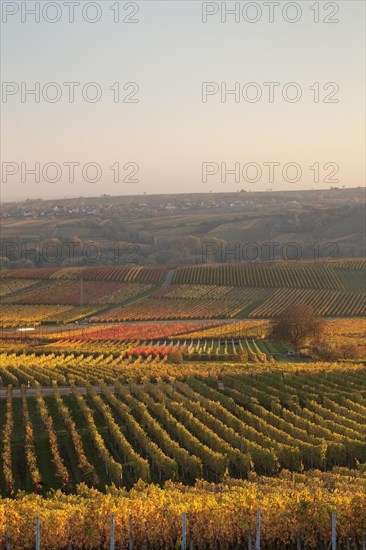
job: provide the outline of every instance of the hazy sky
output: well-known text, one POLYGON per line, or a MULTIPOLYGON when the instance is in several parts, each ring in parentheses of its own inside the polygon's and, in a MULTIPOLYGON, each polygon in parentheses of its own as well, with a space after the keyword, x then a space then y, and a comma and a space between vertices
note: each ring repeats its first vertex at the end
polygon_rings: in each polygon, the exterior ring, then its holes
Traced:
POLYGON ((86 2, 81 0, 77 3, 53 2, 2 2, 2 201, 13 198, 148 193, 282 189, 328 188, 332 185, 351 187, 364 184, 365 111, 364 30, 365 6, 364 1, 320 2, 230 2, 170 1, 118 2, 114 1, 86 2), (38 81, 40 89, 39 101, 23 92, 36 86, 38 81), (234 8, 236 3, 240 11, 223 21, 224 9, 234 8), (76 82, 74 104, 69 101, 70 86, 64 82, 76 82), (40 23, 23 9, 36 9, 39 3, 40 23), (39 183, 26 169, 34 168, 39 163, 39 183), (203 82, 209 83, 206 101, 202 101, 203 82), (241 93, 222 96, 225 87, 241 93), (97 90, 103 94, 98 102, 91 102, 97 90), (70 162, 74 163, 74 182, 70 181, 70 162), (224 167, 237 171, 224 177, 224 167), (75 22, 69 22, 72 3, 75 22), (122 102, 126 95, 138 102, 122 102), (213 12, 203 24, 203 13, 213 12), (274 94, 273 102, 268 100, 271 88, 274 94), (56 94, 62 94, 58 102, 52 102, 56 94), (84 19, 101 18, 93 24, 84 19), (118 86, 120 93, 119 103, 115 101, 118 86), (274 21, 270 22, 270 10, 274 10, 274 21), (115 22, 118 4, 120 22, 115 22), (325 23, 324 19, 340 21, 325 23))

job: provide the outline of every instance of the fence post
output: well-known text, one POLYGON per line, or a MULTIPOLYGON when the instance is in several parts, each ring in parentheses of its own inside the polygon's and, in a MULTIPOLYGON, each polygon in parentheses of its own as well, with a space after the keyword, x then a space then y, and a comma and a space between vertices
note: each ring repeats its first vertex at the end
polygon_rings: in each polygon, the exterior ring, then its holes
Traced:
POLYGON ((256 516, 257 520, 256 535, 255 550, 260 550, 260 538, 261 520, 261 512, 258 508, 256 516))
POLYGON ((11 550, 11 540, 9 531, 7 531, 6 534, 6 550, 11 550))
POLYGON ((132 526, 133 528, 132 521, 132 516, 130 513, 129 518, 129 550, 133 550, 133 535, 132 526))
POLYGON ((36 519, 36 550, 40 550, 40 520, 38 516, 36 519))
POLYGON ((115 550, 115 519, 114 515, 111 515, 110 530, 110 550, 115 550))
POLYGON ((187 516, 186 512, 183 512, 182 515, 182 550, 186 550, 186 534, 187 520, 187 516))
POLYGON ((332 550, 336 550, 336 513, 334 512, 332 512, 332 544, 331 546, 332 550))

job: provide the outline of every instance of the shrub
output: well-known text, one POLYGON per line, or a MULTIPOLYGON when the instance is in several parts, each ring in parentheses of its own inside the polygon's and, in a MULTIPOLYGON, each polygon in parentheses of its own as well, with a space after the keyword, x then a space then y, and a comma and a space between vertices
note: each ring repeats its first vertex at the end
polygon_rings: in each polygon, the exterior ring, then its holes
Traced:
POLYGON ((243 348, 240 352, 239 357, 239 361, 242 362, 248 362, 248 352, 244 349, 243 348))
POLYGON ((312 347, 312 353, 314 357, 318 358, 323 361, 332 361, 350 359, 357 359, 361 356, 358 348, 359 347, 353 344, 333 345, 323 341, 317 344, 312 347))
POLYGON ((180 351, 176 350, 177 351, 171 351, 168 355, 168 361, 174 364, 181 364, 183 361, 183 357, 180 351))

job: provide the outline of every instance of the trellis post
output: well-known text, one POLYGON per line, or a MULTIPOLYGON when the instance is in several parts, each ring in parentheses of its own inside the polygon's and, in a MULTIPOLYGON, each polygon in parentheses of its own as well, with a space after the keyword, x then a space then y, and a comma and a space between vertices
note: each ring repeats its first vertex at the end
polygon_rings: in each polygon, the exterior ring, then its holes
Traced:
POLYGON ((256 535, 255 550, 260 550, 260 538, 261 520, 261 513, 260 509, 258 509, 256 515, 257 524, 256 527, 256 535))
POLYGON ((129 550, 133 550, 133 533, 132 529, 133 527, 132 520, 132 516, 130 513, 129 518, 129 550))
POLYGON ((182 514, 182 550, 186 550, 186 538, 187 520, 187 514, 188 513, 184 512, 182 514))
POLYGON ((336 513, 334 512, 332 512, 332 544, 331 546, 332 550, 336 550, 336 513))
POLYGON ((36 519, 36 550, 40 550, 40 520, 38 516, 36 519))
POLYGON ((111 515, 110 528, 110 550, 115 550, 115 519, 114 515, 111 515))

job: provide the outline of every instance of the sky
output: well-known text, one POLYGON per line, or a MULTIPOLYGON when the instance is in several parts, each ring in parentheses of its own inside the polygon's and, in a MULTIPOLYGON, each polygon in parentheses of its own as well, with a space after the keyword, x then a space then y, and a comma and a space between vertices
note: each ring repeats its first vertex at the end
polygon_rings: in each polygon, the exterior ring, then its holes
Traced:
POLYGON ((84 196, 250 190, 254 191, 363 186, 365 181, 365 26, 365 4, 362 0, 277 2, 201 2, 197 0, 124 2, 104 0, 97 2, 15 2, 2 0, 1 126, 1 200, 84 196), (26 94, 30 89, 39 89, 39 95, 26 94), (39 22, 31 13, 39 9, 39 22))

